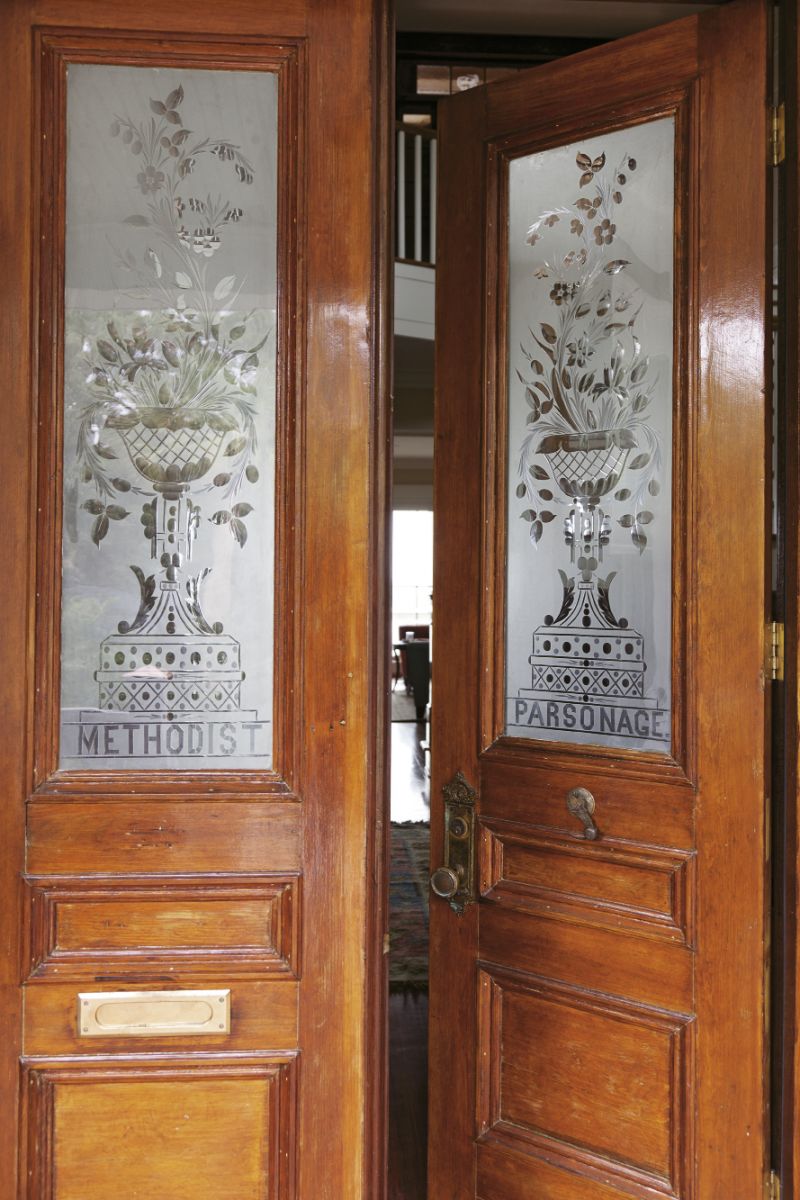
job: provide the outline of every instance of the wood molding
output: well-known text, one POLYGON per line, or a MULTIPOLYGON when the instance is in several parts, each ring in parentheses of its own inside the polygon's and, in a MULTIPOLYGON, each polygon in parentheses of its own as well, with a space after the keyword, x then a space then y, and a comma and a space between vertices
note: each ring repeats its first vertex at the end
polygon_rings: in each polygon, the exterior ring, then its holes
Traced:
POLYGON ((517 827, 481 820, 481 891, 485 900, 546 915, 552 913, 572 916, 576 921, 595 924, 691 945, 693 940, 695 858, 692 853, 607 839, 588 845, 579 836, 535 827, 517 827), (648 888, 649 904, 642 894, 648 888), (574 882, 570 867, 578 880, 574 882))
POLYGON ((168 967, 176 976, 217 970, 222 978, 264 978, 278 974, 298 978, 300 891, 300 876, 277 878, 214 875, 208 877, 114 878, 27 878, 29 912, 29 981, 48 979, 73 980, 92 979, 111 970, 119 978, 161 973, 168 967))

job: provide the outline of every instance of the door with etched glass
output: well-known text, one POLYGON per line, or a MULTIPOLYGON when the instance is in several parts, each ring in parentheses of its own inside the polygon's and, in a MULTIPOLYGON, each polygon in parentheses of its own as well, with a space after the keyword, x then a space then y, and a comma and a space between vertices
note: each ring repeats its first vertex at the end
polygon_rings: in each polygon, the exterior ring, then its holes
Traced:
POLYGON ((761 3, 745 1, 476 90, 443 106, 438 274, 437 443, 437 636, 432 775, 431 1046, 430 1195, 465 1200, 611 1200, 629 1196, 705 1200, 758 1194, 764 1180, 765 726, 763 659, 765 612, 765 25, 761 3), (752 84, 733 104, 733 79, 752 84))
POLYGON ((0 1059, 0 1198, 8 1200, 99 1200, 108 1196, 257 1200, 373 1196, 374 1155, 366 1155, 368 1083, 353 1048, 380 1036, 376 1022, 367 1029, 367 962, 380 962, 380 904, 367 899, 363 858, 371 791, 367 764, 380 711, 380 676, 369 667, 374 620, 368 596, 378 495, 367 433, 374 409, 376 258, 372 220, 378 174, 363 169, 375 147, 373 61, 380 48, 372 4, 226 3, 106 5, 87 0, 24 0, 0 7, 3 68, 4 228, 15 231, 4 256, 3 437, 0 441, 5 583, 0 599, 0 691, 4 725, 0 763, 0 984, 4 1035, 0 1059))

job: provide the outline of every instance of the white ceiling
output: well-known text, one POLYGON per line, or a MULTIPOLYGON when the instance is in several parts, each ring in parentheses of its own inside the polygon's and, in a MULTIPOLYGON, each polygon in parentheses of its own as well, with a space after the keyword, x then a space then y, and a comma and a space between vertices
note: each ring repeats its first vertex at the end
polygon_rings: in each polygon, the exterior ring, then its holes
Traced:
POLYGON ((612 38, 646 29, 705 9, 710 5, 679 3, 653 3, 648 0, 521 0, 396 0, 397 27, 401 30, 604 38, 612 38))

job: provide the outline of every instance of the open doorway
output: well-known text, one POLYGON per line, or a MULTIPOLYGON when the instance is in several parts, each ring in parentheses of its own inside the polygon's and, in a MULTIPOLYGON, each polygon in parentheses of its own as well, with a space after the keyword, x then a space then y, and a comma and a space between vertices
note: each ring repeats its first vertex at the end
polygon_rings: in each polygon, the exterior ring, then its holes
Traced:
MULTIPOLYGON (((653 27, 701 10, 705 5, 669 4, 591 4, 508 3, 498 12, 479 2, 471 6, 398 0, 397 155, 395 302, 395 427, 394 460, 395 508, 415 506, 414 491, 432 481, 434 332, 433 325, 436 259, 435 209, 437 152, 436 111, 438 100, 454 92, 492 82, 502 74, 573 53, 609 39, 653 27)), ((390 999, 390 1117, 389 1200, 425 1200, 427 999, 422 970, 415 989, 395 990, 390 999)), ((429 732, 427 723, 405 750, 392 722, 392 800, 404 788, 424 794, 429 732)), ((393 696, 406 688, 401 666, 393 665, 393 696)), ((393 853, 393 871, 408 860, 402 844, 393 853)), ((399 641, 399 620, 392 616, 392 640, 399 641)), ((425 891, 424 870, 419 870, 419 892, 425 891)), ((397 904, 390 892, 392 916, 397 916, 397 904)), ((418 810, 417 820, 425 821, 424 808, 418 810)))

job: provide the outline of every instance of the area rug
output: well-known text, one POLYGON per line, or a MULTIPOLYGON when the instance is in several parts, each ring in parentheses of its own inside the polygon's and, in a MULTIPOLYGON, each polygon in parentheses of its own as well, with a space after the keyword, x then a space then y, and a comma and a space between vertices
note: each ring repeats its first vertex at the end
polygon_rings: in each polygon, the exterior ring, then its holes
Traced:
POLYGON ((391 824, 391 852, 389 897, 390 907, 389 923, 390 931, 389 982, 391 992, 419 992, 428 990, 428 926, 429 826, 427 822, 391 824))

